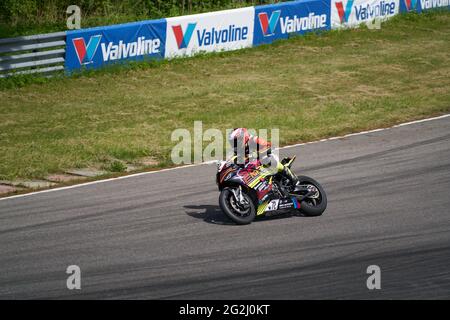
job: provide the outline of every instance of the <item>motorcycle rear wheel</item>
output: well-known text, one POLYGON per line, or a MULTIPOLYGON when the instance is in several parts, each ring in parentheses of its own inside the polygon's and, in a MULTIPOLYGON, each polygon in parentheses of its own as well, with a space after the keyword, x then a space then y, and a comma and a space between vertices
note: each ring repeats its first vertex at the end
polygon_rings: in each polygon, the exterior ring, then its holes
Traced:
POLYGON ((307 198, 301 201, 300 208, 300 212, 308 216, 318 216, 322 215, 325 210, 327 206, 327 197, 325 192, 322 186, 315 180, 307 176, 299 176, 299 185, 311 185, 318 189, 318 194, 317 198, 307 198))
POLYGON ((245 206, 237 202, 231 189, 227 187, 222 190, 219 197, 219 205, 222 211, 233 221, 238 224, 242 225, 251 223, 254 219, 256 215, 256 210, 253 202, 250 196, 243 191, 242 190, 242 195, 245 199, 247 203, 245 206))

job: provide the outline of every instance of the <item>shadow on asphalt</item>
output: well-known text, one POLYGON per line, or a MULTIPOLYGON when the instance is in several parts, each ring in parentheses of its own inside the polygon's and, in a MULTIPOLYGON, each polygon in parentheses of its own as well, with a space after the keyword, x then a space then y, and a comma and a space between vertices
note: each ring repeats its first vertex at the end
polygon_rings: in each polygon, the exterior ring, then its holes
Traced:
MULTIPOLYGON (((190 210, 185 213, 194 218, 201 219, 206 222, 219 225, 225 225, 234 226, 238 225, 231 220, 223 213, 218 205, 187 205, 183 207, 190 210)), ((265 216, 257 217, 254 222, 258 222, 269 221, 279 219, 289 218, 294 216, 297 217, 303 217, 303 215, 290 212, 286 212, 288 213, 279 214, 272 216, 265 216)))

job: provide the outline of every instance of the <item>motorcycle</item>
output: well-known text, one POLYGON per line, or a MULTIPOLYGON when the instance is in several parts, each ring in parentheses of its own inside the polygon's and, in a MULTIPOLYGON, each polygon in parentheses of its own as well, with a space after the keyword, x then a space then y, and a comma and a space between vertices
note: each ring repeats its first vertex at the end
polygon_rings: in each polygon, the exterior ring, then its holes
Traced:
MULTIPOLYGON (((327 206, 327 199, 325 191, 317 181, 307 176, 298 176, 299 183, 295 186, 285 177, 272 168, 262 165, 257 159, 244 166, 235 165, 233 158, 227 161, 218 161, 217 166, 216 182, 220 191, 219 204, 222 211, 237 224, 249 224, 258 216, 269 216, 285 213, 294 210, 307 216, 321 216, 327 206)), ((280 162, 290 169, 296 157, 285 158, 280 162)))

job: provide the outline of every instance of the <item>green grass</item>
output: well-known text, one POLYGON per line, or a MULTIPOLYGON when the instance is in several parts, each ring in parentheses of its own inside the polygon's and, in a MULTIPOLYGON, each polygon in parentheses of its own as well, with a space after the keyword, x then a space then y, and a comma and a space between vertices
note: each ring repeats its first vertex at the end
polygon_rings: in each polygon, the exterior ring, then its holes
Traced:
POLYGON ((160 166, 172 165, 169 160, 170 151, 174 144, 170 139, 172 131, 177 128, 186 128, 192 131, 194 121, 201 120, 205 129, 212 128, 226 129, 241 126, 252 128, 279 128, 282 144, 307 141, 379 127, 450 112, 450 15, 447 11, 419 15, 413 14, 397 17, 383 24, 381 30, 368 30, 364 28, 294 38, 271 45, 234 52, 205 55, 192 58, 112 68, 70 78, 51 79, 40 83, 0 83, 0 179, 37 178, 69 168, 94 166, 120 172, 124 169, 120 163, 150 156, 160 160, 160 166))

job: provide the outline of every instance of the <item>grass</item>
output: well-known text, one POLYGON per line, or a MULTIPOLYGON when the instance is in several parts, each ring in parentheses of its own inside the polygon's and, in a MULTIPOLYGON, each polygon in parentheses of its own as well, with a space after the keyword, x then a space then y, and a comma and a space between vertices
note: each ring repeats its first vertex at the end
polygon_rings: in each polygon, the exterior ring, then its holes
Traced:
POLYGON ((281 144, 307 141, 379 127, 450 112, 450 15, 447 11, 421 14, 411 14, 397 17, 383 24, 381 30, 369 30, 364 28, 293 38, 270 45, 251 49, 148 64, 139 64, 124 68, 116 67, 71 78, 50 79, 42 83, 0 84, 0 179, 38 178, 70 168, 97 166, 118 172, 124 169, 120 163, 150 156, 158 159, 161 167, 171 165, 169 158, 170 152, 175 143, 171 141, 171 132, 178 127, 193 130, 194 121, 202 120, 204 129, 211 128, 225 129, 240 126, 251 128, 280 128, 281 144))

